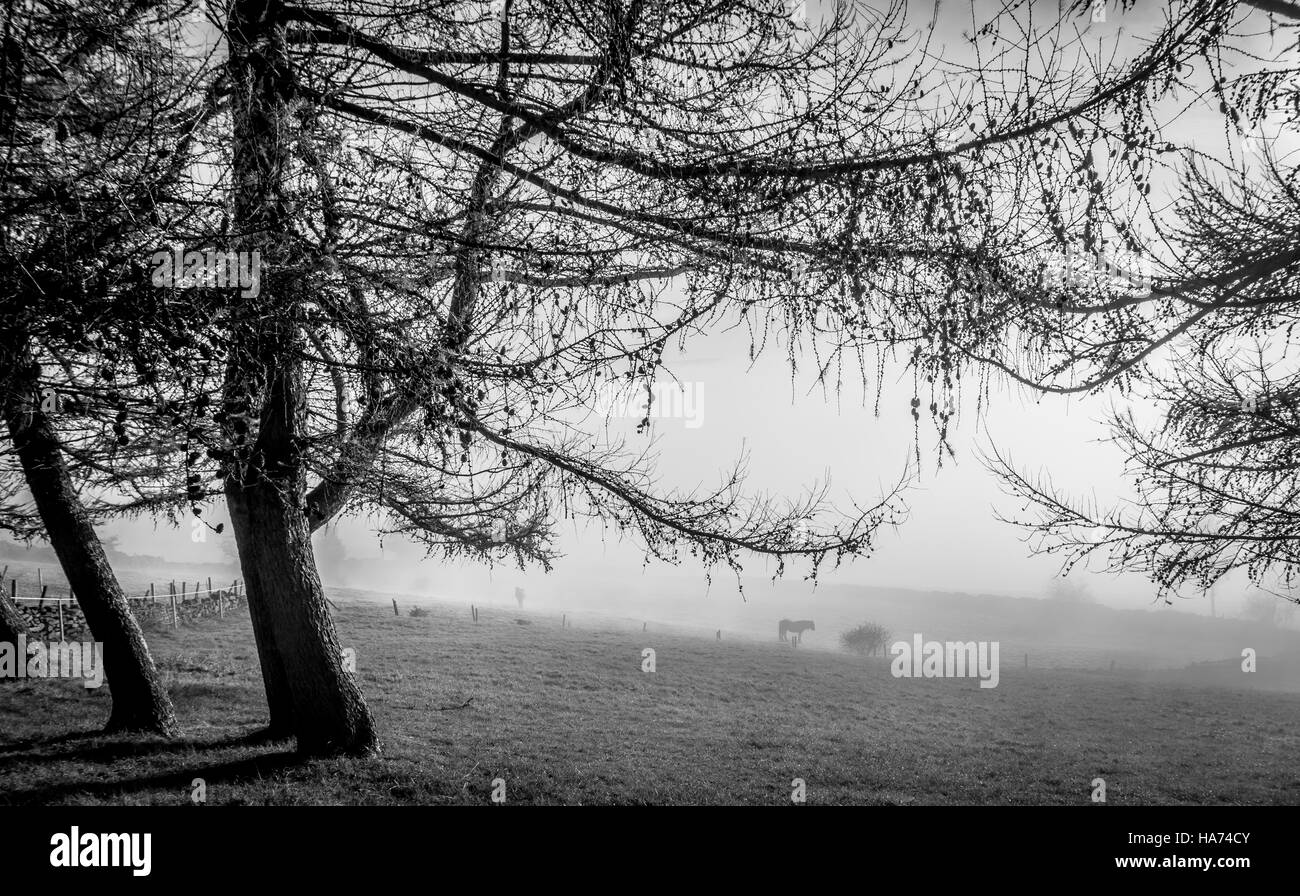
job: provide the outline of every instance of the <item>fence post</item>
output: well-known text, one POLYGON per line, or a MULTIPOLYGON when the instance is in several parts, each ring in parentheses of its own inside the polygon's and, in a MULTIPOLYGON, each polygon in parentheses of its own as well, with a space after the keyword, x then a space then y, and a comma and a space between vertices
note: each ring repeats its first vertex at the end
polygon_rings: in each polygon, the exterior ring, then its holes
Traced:
POLYGON ((64 613, 62 600, 58 604, 60 642, 66 641, 65 634, 64 613))
POLYGON ((179 622, 177 600, 174 590, 171 596, 171 605, 173 620, 173 625, 174 629, 179 627, 179 622))
POLYGON ((16 579, 11 580, 11 598, 16 598, 16 579))
POLYGON ((38 588, 43 586, 43 573, 42 569, 38 567, 38 588))
POLYGON ((395 599, 396 598, 392 599, 394 615, 396 616, 400 616, 399 608, 395 599))

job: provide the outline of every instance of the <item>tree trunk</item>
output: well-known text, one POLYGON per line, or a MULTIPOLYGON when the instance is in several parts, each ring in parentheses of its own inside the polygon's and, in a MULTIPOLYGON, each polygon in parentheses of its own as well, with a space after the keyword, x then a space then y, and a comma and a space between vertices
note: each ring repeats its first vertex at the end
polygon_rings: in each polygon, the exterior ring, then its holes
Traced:
POLYGON ((163 686, 145 640, 85 510, 76 495, 57 435, 37 400, 38 369, 21 348, 14 355, 17 362, 5 393, 3 410, 10 437, 49 540, 83 612, 94 640, 102 643, 104 669, 113 699, 107 731, 145 731, 173 737, 179 732, 173 706, 163 686))
POLYGON ((244 560, 257 547, 251 546, 246 550, 241 541, 241 532, 246 536, 249 531, 247 501, 238 485, 232 481, 226 487, 227 508, 239 553, 248 607, 263 677, 264 688, 269 712, 269 723, 262 735, 270 739, 284 739, 294 736, 293 702, 283 658, 276 644, 273 625, 268 609, 267 587, 262 578, 262 568, 259 563, 244 560))
POLYGON ((370 755, 380 752, 373 719, 353 675, 345 669, 341 647, 315 565, 304 499, 306 474, 298 448, 306 410, 301 361, 297 355, 298 329, 292 322, 262 316, 238 344, 250 367, 265 371, 266 393, 260 397, 258 436, 240 465, 226 481, 225 489, 270 701, 281 710, 272 727, 288 725, 297 739, 299 751, 309 755, 370 755))
MULTIPOLYGON (((380 752, 373 719, 354 677, 344 669, 341 646, 315 567, 306 518, 301 509, 285 500, 284 484, 264 479, 253 483, 227 482, 226 495, 248 591, 251 616, 267 629, 258 648, 273 651, 261 657, 269 700, 287 697, 292 703, 287 723, 298 740, 298 751, 310 755, 371 755, 380 752), (272 688, 282 686, 288 692, 272 699, 272 688)), ((300 497, 302 492, 290 490, 288 497, 300 497)), ((272 727, 287 720, 272 718, 272 727)))
POLYGON ((353 675, 344 668, 342 652, 314 562, 306 513, 306 473, 301 453, 306 409, 301 356, 304 276, 289 222, 293 209, 288 186, 293 136, 301 125, 291 108, 294 76, 288 51, 286 23, 276 0, 234 0, 228 21, 233 125, 232 178, 236 232, 241 233, 241 250, 259 252, 267 271, 256 294, 240 296, 231 309, 231 335, 225 399, 233 411, 246 400, 246 415, 257 420, 256 435, 228 424, 234 464, 225 486, 270 701, 278 703, 286 690, 292 703, 290 721, 301 752, 311 755, 338 753, 366 755, 380 751, 373 719, 353 675))
POLYGON ((29 630, 26 620, 9 597, 0 590, 0 643, 16 644, 19 635, 27 634, 29 630))

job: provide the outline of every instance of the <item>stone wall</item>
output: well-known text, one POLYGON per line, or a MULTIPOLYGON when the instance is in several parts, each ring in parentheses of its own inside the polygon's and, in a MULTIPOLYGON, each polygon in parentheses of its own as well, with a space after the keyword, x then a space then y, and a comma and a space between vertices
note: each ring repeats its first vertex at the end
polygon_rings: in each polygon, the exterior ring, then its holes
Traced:
MULTIPOLYGON (((221 589, 189 596, 184 600, 177 599, 176 616, 180 624, 190 624, 199 619, 217 617, 234 612, 242 612, 246 607, 246 599, 242 587, 238 589, 221 589)), ((35 602, 21 599, 16 605, 30 626, 30 637, 56 641, 60 636, 59 603, 54 601, 35 602)), ((170 626, 174 623, 170 596, 161 596, 154 599, 129 599, 129 605, 134 615, 144 627, 170 626)), ((91 640, 81 608, 74 602, 62 602, 63 634, 66 640, 91 640)))

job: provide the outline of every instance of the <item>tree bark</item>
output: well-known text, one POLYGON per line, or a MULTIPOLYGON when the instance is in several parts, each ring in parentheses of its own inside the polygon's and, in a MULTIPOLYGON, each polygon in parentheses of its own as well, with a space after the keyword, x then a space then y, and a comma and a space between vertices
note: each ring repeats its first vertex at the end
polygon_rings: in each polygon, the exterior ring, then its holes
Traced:
MULTIPOLYGON (((305 514, 290 501, 302 492, 283 492, 284 483, 264 478, 254 482, 227 482, 226 494, 248 590, 250 612, 266 630, 258 651, 272 651, 261 658, 270 701, 291 702, 289 719, 273 719, 272 729, 287 722, 297 739, 299 752, 310 755, 371 755, 380 752, 373 718, 354 678, 343 666, 342 650, 315 566, 305 514), (272 688, 285 688, 273 698, 272 688)), ((256 478, 260 471, 250 470, 244 477, 256 478)))
MULTIPOLYGON (((261 402, 257 439, 241 468, 227 478, 225 490, 255 627, 264 629, 258 640, 268 689, 283 687, 291 704, 288 722, 298 742, 299 752, 310 755, 373 755, 380 750, 373 719, 354 677, 344 666, 341 647, 315 565, 304 498, 307 474, 297 447, 305 419, 306 406, 301 364, 296 351, 301 338, 294 322, 261 317, 254 335, 242 344, 250 362, 267 374, 267 388, 261 402)), ((281 703, 286 694, 276 691, 276 700, 281 703)))
POLYGON ((245 549, 240 537, 247 538, 250 531, 248 500, 236 482, 229 481, 226 486, 227 508, 239 553, 241 570, 262 674, 269 715, 268 725, 262 734, 269 739, 284 739, 294 736, 293 701, 283 658, 276 644, 272 620, 268 610, 267 587, 262 577, 262 566, 257 562, 244 561, 249 552, 259 550, 255 544, 245 549))
POLYGON ((354 677, 344 667, 342 651, 314 561, 306 512, 306 469, 300 452, 306 409, 301 356, 302 269, 295 271, 295 243, 288 227, 293 205, 285 198, 293 137, 300 125, 292 111, 293 75, 281 5, 275 0, 235 0, 228 24, 232 89, 234 218, 243 251, 258 251, 268 271, 256 295, 242 296, 231 309, 230 363, 227 368, 226 403, 233 409, 246 400, 248 417, 257 417, 256 434, 250 446, 231 424, 234 465, 224 484, 273 714, 287 693, 291 707, 273 719, 273 726, 288 718, 301 753, 367 755, 380 752, 373 719, 354 677))
POLYGON ((27 634, 29 630, 26 620, 9 597, 0 590, 0 643, 16 644, 19 635, 27 634))
POLYGON ((21 347, 13 356, 16 362, 4 393, 3 412, 10 437, 49 540, 81 608, 93 638, 103 644, 103 664, 112 697, 112 708, 106 731, 145 731, 171 737, 179 733, 173 706, 163 686, 140 627, 132 612, 85 510, 78 499, 54 428, 37 401, 38 368, 21 347))

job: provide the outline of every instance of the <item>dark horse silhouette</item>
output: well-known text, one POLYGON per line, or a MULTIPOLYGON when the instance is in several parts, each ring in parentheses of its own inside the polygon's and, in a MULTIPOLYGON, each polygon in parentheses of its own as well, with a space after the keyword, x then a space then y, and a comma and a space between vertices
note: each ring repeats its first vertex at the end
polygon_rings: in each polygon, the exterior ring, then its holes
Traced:
POLYGON ((811 620, 800 620, 792 621, 788 619, 782 619, 779 623, 779 635, 781 641, 787 641, 787 634, 791 635, 795 644, 800 643, 803 632, 809 630, 815 630, 815 623, 811 620))

